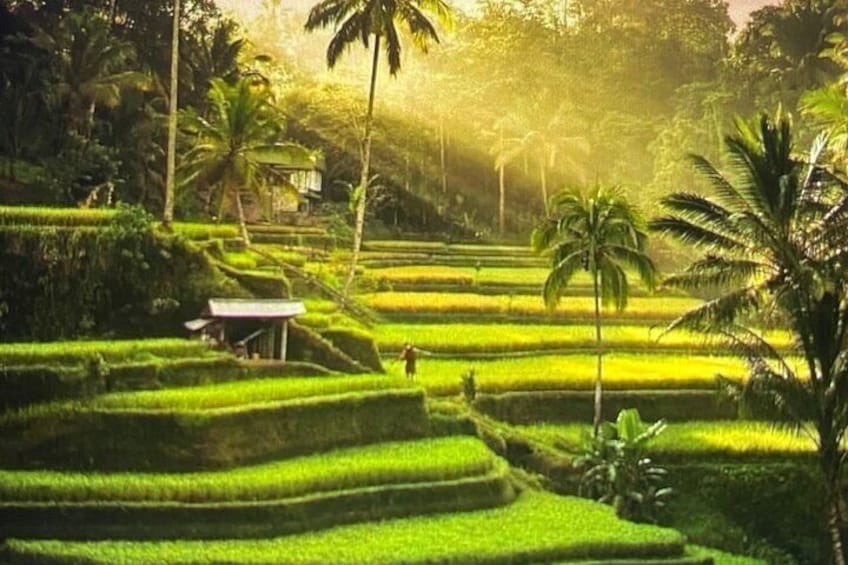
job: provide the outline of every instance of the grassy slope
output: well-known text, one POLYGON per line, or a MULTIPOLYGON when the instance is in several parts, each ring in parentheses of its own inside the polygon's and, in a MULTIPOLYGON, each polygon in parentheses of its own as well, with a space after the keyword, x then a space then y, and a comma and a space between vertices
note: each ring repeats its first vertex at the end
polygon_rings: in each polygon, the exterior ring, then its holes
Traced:
POLYGON ((117 362, 144 361, 160 358, 195 357, 215 354, 206 343, 186 339, 164 338, 164 339, 73 341, 39 343, 33 342, 0 344, 0 365, 51 364, 69 364, 86 362, 98 354, 107 362, 113 363, 117 362))
MULTIPOLYGON (((461 390, 460 376, 474 368, 478 391, 489 393, 541 390, 591 390, 594 386, 596 358, 593 354, 583 355, 557 356, 552 355, 488 360, 424 359, 419 361, 417 381, 432 394, 456 394, 461 390)), ((606 390, 657 389, 716 389, 715 375, 719 373, 725 376, 743 378, 746 369, 743 361, 735 357, 613 353, 605 356, 604 375, 604 386, 606 390)), ((387 367, 390 374, 402 375, 401 362, 388 362, 387 367)))
MULTIPOLYGON (((595 345, 594 325, 589 324, 575 325, 521 324, 454 324, 446 323, 424 324, 382 324, 374 329, 375 337, 381 350, 388 352, 399 351, 407 341, 423 349, 435 353, 455 354, 470 353, 493 353, 576 348, 593 349, 595 345)), ((721 342, 699 335, 678 331, 662 336, 662 328, 642 325, 617 325, 603 327, 603 342, 606 350, 622 348, 643 349, 654 351, 675 350, 697 353, 709 348, 722 348, 721 342)), ((784 332, 770 332, 767 336, 770 342, 779 347, 786 347, 790 341, 784 332)))
POLYGON ((317 492, 393 484, 451 480, 484 474, 494 469, 497 460, 484 444, 475 438, 455 437, 407 442, 386 443, 366 447, 347 449, 224 471, 181 473, 84 473, 37 471, 0 471, 0 501, 80 502, 85 501, 157 502, 170 501, 193 503, 278 499, 317 492))
POLYGON ((685 541, 682 535, 672 530, 622 521, 616 518, 611 508, 581 499, 527 492, 509 506, 492 510, 422 517, 338 527, 330 530, 267 540, 151 543, 113 542, 89 543, 34 542, 11 541, 9 546, 18 554, 61 556, 65 558, 84 557, 96 563, 115 565, 148 565, 165 563, 198 564, 218 563, 241 564, 287 563, 292 564, 319 563, 350 564, 463 562, 521 555, 523 563, 542 558, 567 558, 681 555, 685 541))
MULTIPOLYGON (((767 423, 746 421, 729 421, 725 422, 686 422, 669 424, 667 429, 649 445, 653 453, 701 458, 703 457, 741 459, 764 456, 792 456, 812 454, 815 446, 806 436, 775 428, 767 423)), ((581 441, 581 435, 591 429, 588 425, 569 424, 565 425, 537 425, 516 427, 521 433, 548 444, 556 444, 576 451, 581 441)))
MULTIPOLYGON (((362 295, 362 302, 376 311, 385 314, 468 314, 567 317, 593 319, 593 300, 589 297, 563 297, 555 311, 549 312, 539 296, 480 295, 472 293, 385 292, 362 295)), ((620 319, 670 320, 703 303, 699 299, 683 297, 632 297, 625 310, 619 312, 605 307, 605 316, 620 319)))
POLYGON ((266 379, 234 382, 198 387, 111 394, 98 397, 91 403, 92 407, 102 409, 177 410, 203 410, 321 396, 350 393, 405 388, 411 385, 403 379, 377 375, 373 376, 310 377, 293 377, 278 379, 266 379))

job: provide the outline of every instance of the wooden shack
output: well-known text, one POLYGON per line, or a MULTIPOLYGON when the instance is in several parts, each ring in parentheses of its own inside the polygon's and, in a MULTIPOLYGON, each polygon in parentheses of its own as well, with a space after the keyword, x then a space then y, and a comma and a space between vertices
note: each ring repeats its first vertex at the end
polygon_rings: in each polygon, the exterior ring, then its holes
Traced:
POLYGON ((287 355, 288 323, 293 318, 307 312, 303 302, 298 300, 272 299, 243 299, 213 298, 208 301, 207 307, 200 318, 185 323, 185 327, 202 339, 211 341, 223 348, 229 349, 241 357, 279 360, 285 362, 287 355))

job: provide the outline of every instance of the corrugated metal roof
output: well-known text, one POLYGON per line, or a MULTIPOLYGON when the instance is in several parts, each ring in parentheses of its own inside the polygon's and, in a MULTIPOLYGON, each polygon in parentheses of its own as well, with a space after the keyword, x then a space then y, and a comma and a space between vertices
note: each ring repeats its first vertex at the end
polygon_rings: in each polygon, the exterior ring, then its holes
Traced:
POLYGON ((210 324, 214 322, 214 320, 203 318, 197 319, 185 322, 184 325, 188 330, 192 332, 196 332, 201 330, 210 324))
POLYGON ((208 301, 209 316, 217 318, 289 318, 306 313, 306 309, 302 301, 277 299, 223 299, 215 298, 208 301))

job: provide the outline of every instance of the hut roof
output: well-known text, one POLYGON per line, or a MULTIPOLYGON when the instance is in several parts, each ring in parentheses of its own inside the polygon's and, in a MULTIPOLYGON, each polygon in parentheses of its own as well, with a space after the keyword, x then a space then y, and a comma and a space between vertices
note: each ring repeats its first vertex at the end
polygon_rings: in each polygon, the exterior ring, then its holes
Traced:
POLYGON ((302 301, 298 300, 272 299, 231 299, 215 298, 208 301, 208 309, 204 317, 217 318, 255 318, 260 319, 291 318, 306 313, 306 308, 302 301))

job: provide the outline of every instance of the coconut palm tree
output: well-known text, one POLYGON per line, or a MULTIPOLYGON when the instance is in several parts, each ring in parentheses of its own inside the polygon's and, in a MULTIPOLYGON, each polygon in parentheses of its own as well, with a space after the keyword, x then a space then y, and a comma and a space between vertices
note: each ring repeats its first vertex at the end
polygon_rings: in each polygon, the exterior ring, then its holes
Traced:
POLYGON ((498 186, 499 190, 498 205, 498 226, 499 234, 503 235, 505 230, 505 193, 506 189, 505 182, 505 170, 507 165, 520 155, 522 154, 523 148, 519 140, 505 136, 505 126, 504 119, 499 119, 495 125, 496 131, 493 135, 494 140, 488 152, 494 157, 494 168, 498 175, 498 186))
POLYGON ((62 107, 68 128, 86 139, 90 138, 95 113, 98 106, 113 108, 119 104, 123 92, 128 88, 144 88, 149 84, 148 76, 129 69, 135 54, 131 44, 113 36, 108 23, 94 12, 84 11, 79 13, 69 13, 56 30, 50 33, 43 30, 37 30, 32 40, 33 44, 51 54, 54 59, 56 82, 53 93, 56 100, 62 107))
POLYGON ((551 268, 543 287, 543 298, 548 308, 555 308, 574 276, 581 271, 589 272, 593 286, 594 314, 596 340, 597 368, 595 385, 593 430, 595 437, 599 432, 602 414, 602 381, 603 359, 601 316, 601 302, 622 311, 627 305, 629 290, 628 271, 635 271, 642 283, 650 289, 654 287, 658 271, 646 252, 646 223, 636 209, 629 203, 620 189, 599 186, 589 191, 569 190, 558 193, 551 198, 548 217, 532 232, 532 246, 536 252, 550 257, 551 268))
POLYGON ((740 399, 750 410, 770 406, 771 414, 808 433, 817 445, 819 465, 825 485, 828 520, 834 563, 844 564, 841 534, 841 472, 846 453, 843 442, 848 424, 848 235, 848 187, 819 163, 826 143, 821 135, 806 158, 794 154, 789 120, 764 117, 752 125, 739 120, 736 134, 725 139, 730 174, 723 174, 702 157, 693 157, 695 165, 713 185, 713 198, 689 193, 675 193, 662 200, 671 214, 651 221, 651 228, 694 246, 702 253, 683 273, 669 278, 665 284, 684 289, 711 289, 717 297, 688 312, 672 323, 670 329, 678 327, 720 333, 742 347, 751 365, 751 377, 740 391, 740 399), (799 375, 758 334, 744 327, 748 320, 762 312, 777 312, 795 338, 797 352, 803 359, 803 375, 799 375))
POLYGON ((541 128, 531 130, 525 133, 523 137, 517 141, 523 153, 534 160, 538 166, 542 200, 546 215, 549 201, 548 194, 548 172, 556 166, 558 161, 582 180, 585 176, 585 169, 584 165, 589 153, 588 141, 583 136, 563 135, 563 117, 557 114, 541 128))
POLYGON ((208 119, 194 114, 187 115, 186 126, 196 137, 196 144, 184 157, 187 179, 196 182, 200 188, 217 189, 219 219, 228 202, 235 206, 243 240, 250 244, 241 196, 243 189, 260 193, 268 163, 282 164, 311 163, 314 157, 310 151, 296 144, 280 142, 279 113, 272 103, 267 85, 242 79, 230 86, 222 79, 212 79, 208 95, 210 110, 208 119))
POLYGON ((353 249, 350 268, 343 291, 347 295, 353 280, 363 237, 367 186, 370 178, 371 144, 376 80, 381 46, 384 42, 390 74, 394 76, 400 70, 402 49, 398 24, 405 24, 414 45, 426 53, 430 41, 439 42, 437 30, 427 16, 428 11, 441 21, 448 24, 452 12, 445 0, 323 0, 311 9, 305 27, 309 31, 334 25, 337 31, 329 44, 327 52, 327 63, 330 68, 334 67, 343 52, 353 43, 360 40, 367 49, 373 37, 373 53, 368 103, 362 145, 362 164, 359 187, 361 193, 356 210, 353 249))

